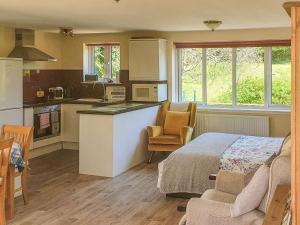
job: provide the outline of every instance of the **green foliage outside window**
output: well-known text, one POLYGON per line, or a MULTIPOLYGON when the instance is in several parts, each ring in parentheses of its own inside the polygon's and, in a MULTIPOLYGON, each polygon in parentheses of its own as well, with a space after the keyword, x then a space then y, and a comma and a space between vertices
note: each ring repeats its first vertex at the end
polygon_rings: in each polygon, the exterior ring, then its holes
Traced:
MULTIPOLYGON (((264 105, 265 100, 264 97, 265 88, 264 73, 265 68, 264 61, 264 48, 237 48, 236 83, 236 89, 237 105, 264 105)), ((232 87, 231 82, 232 76, 227 74, 231 73, 231 55, 225 49, 213 49, 207 56, 207 61, 206 65, 207 75, 207 95, 208 104, 213 104, 232 105, 232 87)), ((290 47, 272 47, 272 104, 285 105, 289 105, 291 101, 291 76, 290 53, 290 47)), ((181 65, 182 85, 182 101, 191 101, 195 100, 201 102, 202 100, 202 49, 182 49, 181 65)))
POLYGON ((112 78, 116 78, 117 74, 119 74, 120 66, 120 46, 115 45, 117 46, 103 46, 95 47, 93 51, 94 51, 94 64, 95 72, 98 76, 102 78, 105 75, 112 78), (104 57, 107 57, 109 56, 111 57, 107 59, 104 57), (109 74, 109 71, 111 71, 111 74, 109 74), (110 66, 112 68, 107 68, 110 66))
POLYGON ((105 72, 105 66, 104 68, 105 62, 105 52, 104 47, 97 47, 94 49, 95 63, 95 72, 99 77, 103 77, 103 76, 105 72))

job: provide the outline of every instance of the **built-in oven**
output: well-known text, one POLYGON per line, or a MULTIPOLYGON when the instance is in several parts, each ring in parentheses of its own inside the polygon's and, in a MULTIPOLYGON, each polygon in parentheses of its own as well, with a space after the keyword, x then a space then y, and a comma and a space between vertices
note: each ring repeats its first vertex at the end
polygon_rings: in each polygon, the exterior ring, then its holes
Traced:
POLYGON ((52 106, 47 106, 35 107, 34 110, 34 140, 36 141, 60 135, 61 125, 61 106, 59 105, 50 105, 52 106))

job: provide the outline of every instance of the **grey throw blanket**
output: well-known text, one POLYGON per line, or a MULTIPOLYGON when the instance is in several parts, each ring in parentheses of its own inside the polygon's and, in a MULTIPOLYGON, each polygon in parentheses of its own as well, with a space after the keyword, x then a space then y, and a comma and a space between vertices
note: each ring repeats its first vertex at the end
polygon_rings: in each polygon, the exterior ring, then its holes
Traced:
POLYGON ((202 194, 206 190, 213 187, 212 183, 209 179, 209 175, 213 173, 217 173, 219 169, 220 158, 223 152, 238 139, 240 135, 217 133, 205 133, 195 139, 194 140, 170 155, 169 157, 159 164, 159 176, 158 187, 162 193, 177 193, 181 192, 202 194))

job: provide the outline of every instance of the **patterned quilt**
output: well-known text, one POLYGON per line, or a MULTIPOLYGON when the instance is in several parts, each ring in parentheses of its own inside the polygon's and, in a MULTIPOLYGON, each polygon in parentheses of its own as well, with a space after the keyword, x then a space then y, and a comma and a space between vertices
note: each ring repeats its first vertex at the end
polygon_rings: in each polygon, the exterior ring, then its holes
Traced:
POLYGON ((246 174, 250 173, 254 171, 274 154, 279 152, 284 139, 282 138, 259 137, 253 136, 242 136, 235 141, 232 145, 225 150, 221 157, 220 162, 220 169, 224 170, 228 170, 232 171, 239 172, 246 174))

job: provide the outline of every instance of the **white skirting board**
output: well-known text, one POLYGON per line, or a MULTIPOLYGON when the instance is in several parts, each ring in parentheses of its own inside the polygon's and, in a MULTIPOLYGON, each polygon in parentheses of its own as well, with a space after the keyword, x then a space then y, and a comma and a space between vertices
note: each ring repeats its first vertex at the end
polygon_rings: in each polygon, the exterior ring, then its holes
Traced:
POLYGON ((61 142, 60 142, 53 144, 37 148, 33 149, 30 150, 29 156, 30 160, 32 158, 38 157, 42 155, 50 153, 55 151, 62 150, 63 148, 63 146, 61 142))
POLYGON ((197 124, 195 134, 196 137, 206 132, 218 132, 249 135, 260 136, 269 136, 269 117, 267 116, 232 115, 226 114, 227 115, 221 114, 213 114, 199 113, 197 116, 197 124))
POLYGON ((79 148, 79 142, 62 142, 63 148, 63 149, 68 150, 77 150, 78 152, 79 148))

